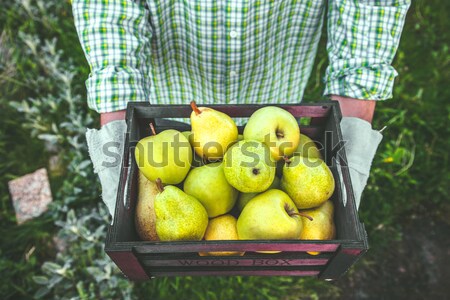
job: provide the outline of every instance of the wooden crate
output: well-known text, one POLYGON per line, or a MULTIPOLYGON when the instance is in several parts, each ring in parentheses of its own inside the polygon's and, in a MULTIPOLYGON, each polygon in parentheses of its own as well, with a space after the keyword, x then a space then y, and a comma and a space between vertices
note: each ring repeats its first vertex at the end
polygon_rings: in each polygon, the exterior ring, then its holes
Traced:
MULTIPOLYGON (((345 152, 342 148, 342 136, 340 128, 341 113, 337 102, 328 102, 316 104, 277 105, 289 111, 297 118, 308 118, 310 125, 301 126, 301 132, 309 136, 323 145, 322 153, 335 178, 336 188, 332 198, 335 208, 336 239, 328 241, 274 240, 242 241, 208 241, 148 242, 140 241, 134 228, 134 216, 137 199, 137 180, 138 170, 134 157, 134 147, 141 138, 150 134, 149 123, 154 122, 157 132, 170 128, 181 130, 189 130, 190 126, 183 123, 169 123, 161 118, 189 118, 191 111, 190 105, 152 105, 148 103, 132 102, 128 105, 126 118, 128 126, 124 150, 124 156, 115 212, 115 220, 108 230, 105 251, 130 280, 147 280, 156 276, 191 276, 195 275, 206 276, 252 275, 285 276, 314 276, 321 279, 334 280, 343 275, 368 249, 367 235, 363 225, 358 218, 345 156, 345 152), (203 257, 198 255, 198 251, 245 251, 245 256, 203 257), (256 251, 278 250, 283 252, 275 254, 256 253, 256 251), (305 251, 320 251, 320 255, 312 256, 305 251), (340 189, 342 180, 345 185, 345 190, 340 189)), ((246 118, 264 105, 209 105, 233 117, 246 118)))

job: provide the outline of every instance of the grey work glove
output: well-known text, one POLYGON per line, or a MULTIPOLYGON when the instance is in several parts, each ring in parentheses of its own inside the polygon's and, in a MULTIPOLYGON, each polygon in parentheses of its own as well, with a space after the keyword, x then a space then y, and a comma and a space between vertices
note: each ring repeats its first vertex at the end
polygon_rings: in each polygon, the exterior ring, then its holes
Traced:
POLYGON ((370 123, 362 119, 351 117, 343 117, 340 124, 343 136, 343 140, 346 141, 345 148, 351 180, 357 208, 359 208, 361 195, 367 183, 372 162, 379 144, 381 141, 383 136, 379 131, 373 130, 370 123))
POLYGON ((94 129, 87 129, 86 136, 88 146, 89 154, 94 167, 94 172, 98 174, 102 188, 102 198, 108 209, 110 214, 114 218, 114 214, 121 167, 124 144, 125 134, 127 126, 125 120, 119 120, 110 122, 103 126, 100 130, 94 129))

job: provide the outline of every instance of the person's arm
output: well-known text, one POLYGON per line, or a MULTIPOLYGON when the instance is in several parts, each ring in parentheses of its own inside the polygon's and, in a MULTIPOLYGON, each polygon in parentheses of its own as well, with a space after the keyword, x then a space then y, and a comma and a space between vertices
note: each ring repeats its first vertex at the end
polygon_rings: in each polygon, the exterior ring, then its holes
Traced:
MULTIPOLYGON (((144 1, 118 0, 103 1, 99 0, 73 0, 72 5, 75 24, 81 45, 92 71, 86 82, 88 106, 101 114, 115 112, 126 109, 127 101, 148 101, 148 95, 149 81, 148 76, 149 70, 148 61, 150 57, 150 41, 152 35, 148 11, 144 6, 144 1)), ((123 119, 124 113, 111 114, 112 118, 107 115, 101 117, 104 124, 109 120, 123 119)))
POLYGON ((106 113, 101 113, 100 116, 100 124, 101 126, 105 125, 110 122, 120 120, 125 120, 126 110, 120 110, 118 111, 106 113))
POLYGON ((339 102, 343 117, 340 124, 344 141, 348 167, 350 174, 356 207, 359 207, 362 193, 366 185, 370 172, 371 165, 382 136, 381 132, 372 129, 371 124, 377 100, 384 100, 392 97, 393 83, 397 73, 391 65, 398 46, 407 11, 411 0, 329 0, 327 49, 329 58, 329 65, 326 72, 326 86, 324 94, 329 95, 331 99, 339 102))
MULTIPOLYGON (((411 0, 368 0, 364 1, 348 0, 329 0, 327 49, 329 58, 329 65, 326 72, 326 86, 324 94, 363 100, 384 100, 392 97, 393 83, 397 73, 391 64, 397 50, 407 11, 411 0)), ((357 109, 369 110, 365 113, 371 120, 370 111, 376 105, 373 103, 366 106, 356 101, 348 101, 340 99, 335 99, 340 102, 343 115, 352 116, 357 109)))
POLYGON ((372 124, 373 116, 375 111, 376 101, 374 100, 363 100, 346 97, 335 95, 331 95, 330 98, 332 100, 338 101, 340 105, 341 112, 343 117, 354 117, 362 119, 372 124))
POLYGON ((101 114, 101 130, 88 129, 86 133, 86 139, 91 160, 94 168, 94 172, 98 174, 102 187, 102 199, 112 216, 114 215, 126 129, 125 116, 125 111, 128 101, 148 101, 149 77, 149 61, 151 53, 150 43, 152 35, 148 11, 144 5, 145 1, 117 0, 73 0, 72 5, 75 24, 81 45, 92 72, 86 82, 88 106, 101 114))

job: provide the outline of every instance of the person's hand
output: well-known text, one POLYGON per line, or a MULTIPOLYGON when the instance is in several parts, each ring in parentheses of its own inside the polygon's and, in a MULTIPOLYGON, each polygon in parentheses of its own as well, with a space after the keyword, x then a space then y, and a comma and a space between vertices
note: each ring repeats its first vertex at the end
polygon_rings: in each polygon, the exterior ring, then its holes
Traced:
POLYGON ((122 160, 123 150, 126 129, 125 114, 125 110, 111 113, 101 114, 101 124, 102 126, 100 130, 94 129, 87 129, 86 136, 90 157, 94 167, 94 172, 98 174, 102 188, 102 198, 108 209, 112 217, 114 217, 114 213, 116 201, 122 160))
POLYGON ((345 149, 347 156, 347 161, 355 199, 357 208, 359 208, 362 193, 367 183, 370 172, 372 162, 379 144, 382 140, 382 136, 381 132, 372 129, 371 123, 375 108, 376 101, 366 100, 359 100, 340 96, 332 95, 331 99, 339 102, 343 117, 340 124, 345 144, 345 149))

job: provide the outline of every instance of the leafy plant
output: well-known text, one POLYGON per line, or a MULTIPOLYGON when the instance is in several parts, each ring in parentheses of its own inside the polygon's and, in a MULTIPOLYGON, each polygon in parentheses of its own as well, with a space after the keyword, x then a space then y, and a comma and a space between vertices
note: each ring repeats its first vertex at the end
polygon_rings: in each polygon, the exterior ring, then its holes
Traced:
MULTIPOLYGON (((9 38, 3 38, 2 52, 7 53, 12 62, 3 60, 1 78, 8 88, 2 94, 1 103, 7 122, 1 123, 8 131, 1 131, 5 136, 6 145, 18 150, 33 146, 29 157, 24 157, 24 162, 33 161, 32 166, 46 166, 49 158, 56 162, 50 170, 54 201, 46 215, 20 226, 14 226, 12 217, 3 236, 10 237, 7 241, 8 248, 2 248, 1 270, 8 275, 9 281, 2 281, 2 295, 7 299, 39 297, 70 298, 127 298, 132 286, 124 278, 102 250, 108 221, 100 217, 108 215, 104 208, 97 207, 99 191, 97 176, 93 174, 84 139, 85 127, 93 125, 94 121, 86 107, 83 82, 79 76, 81 68, 73 63, 60 48, 57 37, 48 38, 48 34, 53 32, 56 36, 62 32, 59 25, 68 23, 59 21, 62 8, 69 12, 68 3, 23 2, 8 3, 2 13, 6 32, 19 28, 16 34, 9 32, 9 38), (67 245, 61 249, 56 248, 57 243, 67 245), (23 19, 23 24, 16 24, 24 16, 32 17, 23 19), (26 251, 22 261, 20 247, 26 251), (42 263, 43 275, 39 275, 39 268, 42 263), (46 31, 41 31, 40 25, 44 25, 46 31), (35 159, 39 152, 46 155, 39 155, 40 159, 35 159), (5 272, 13 266, 13 272, 5 272), (37 290, 37 285, 45 286, 37 290), (7 118, 8 113, 15 117, 7 118), (58 232, 55 226, 62 227, 58 232), (55 233, 58 239, 52 239, 55 233), (79 213, 82 217, 74 218, 79 213)), ((12 157, 11 161, 1 165, 6 174, 22 175, 22 171, 14 169, 15 165, 24 166, 16 161, 22 152, 5 151, 5 157, 12 157)), ((12 206, 2 208, 2 214, 12 216, 12 206)), ((2 201, 2 206, 10 201, 6 196, 2 201)), ((78 45, 78 58, 82 57, 81 50, 78 45)), ((22 169, 26 172, 33 170, 29 168, 22 169)))
POLYGON ((45 262, 42 266, 43 275, 33 276, 34 281, 42 287, 35 292, 35 298, 47 298, 50 293, 56 298, 61 299, 131 299, 132 285, 123 277, 109 258, 105 256, 103 247, 106 236, 106 224, 108 224, 108 213, 104 205, 93 208, 82 208, 77 213, 73 210, 69 210, 65 220, 55 222, 60 228, 57 238, 62 244, 55 260, 45 262))

